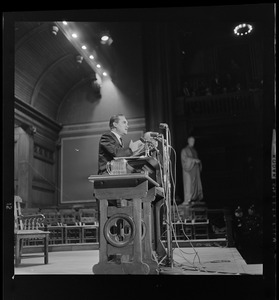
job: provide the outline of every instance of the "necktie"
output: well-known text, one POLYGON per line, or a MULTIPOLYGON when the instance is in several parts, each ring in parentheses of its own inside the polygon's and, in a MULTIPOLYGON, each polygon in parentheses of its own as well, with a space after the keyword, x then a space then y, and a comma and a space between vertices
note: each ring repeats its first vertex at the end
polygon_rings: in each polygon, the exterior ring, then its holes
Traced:
POLYGON ((123 148, 124 146, 123 141, 121 137, 120 139, 120 143, 123 148))

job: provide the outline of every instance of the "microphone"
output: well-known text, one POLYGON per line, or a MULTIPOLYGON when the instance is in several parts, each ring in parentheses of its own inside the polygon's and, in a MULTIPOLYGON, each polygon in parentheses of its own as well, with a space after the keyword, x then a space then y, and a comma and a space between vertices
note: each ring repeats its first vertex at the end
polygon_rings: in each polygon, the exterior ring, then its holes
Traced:
POLYGON ((164 140, 164 145, 166 145, 166 140, 165 140, 161 137, 157 137, 153 138, 157 141, 158 141, 162 143, 164 140))
POLYGON ((159 128, 163 129, 161 128, 167 128, 168 126, 168 124, 164 123, 160 123, 159 126, 159 128))
POLYGON ((159 135, 159 133, 157 132, 150 132, 150 137, 158 137, 159 135))
POLYGON ((159 135, 159 133, 155 132, 147 132, 143 135, 143 139, 147 141, 151 141, 152 139, 153 138, 160 136, 159 135))

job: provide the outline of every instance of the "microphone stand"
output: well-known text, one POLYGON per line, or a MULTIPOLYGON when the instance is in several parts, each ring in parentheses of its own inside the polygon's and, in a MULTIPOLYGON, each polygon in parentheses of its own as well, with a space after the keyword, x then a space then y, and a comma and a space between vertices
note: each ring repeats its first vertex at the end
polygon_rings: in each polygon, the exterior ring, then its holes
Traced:
POLYGON ((166 213, 167 238, 167 246, 166 263, 168 267, 173 267, 173 260, 172 241, 171 210, 171 195, 170 174, 170 167, 169 146, 168 126, 169 125, 165 124, 164 128, 166 128, 166 139, 162 136, 163 159, 163 178, 165 194, 166 208, 167 208, 166 213))

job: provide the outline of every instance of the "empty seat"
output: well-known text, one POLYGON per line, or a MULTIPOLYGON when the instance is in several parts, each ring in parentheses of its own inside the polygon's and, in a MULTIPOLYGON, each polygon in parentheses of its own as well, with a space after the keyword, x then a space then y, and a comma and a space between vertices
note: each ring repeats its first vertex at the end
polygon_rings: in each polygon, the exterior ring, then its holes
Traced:
POLYGON ((44 214, 45 218, 45 223, 47 227, 47 230, 50 231, 49 242, 51 244, 63 244, 64 242, 64 228, 61 221, 61 216, 58 210, 54 208, 50 209, 43 209, 40 211, 44 214))
POLYGON ((79 214, 80 213, 73 209, 60 209, 61 221, 64 228, 65 239, 65 243, 81 243, 82 241, 82 227, 80 221, 79 214))
MULTIPOLYGON (((43 255, 39 255, 44 257, 44 263, 48 265, 48 249, 49 231, 45 231, 38 229, 43 227, 44 216, 41 214, 28 215, 26 216, 21 213, 21 207, 22 199, 18 196, 14 196, 14 224, 15 246, 15 266, 17 267, 21 262, 21 258, 24 256, 22 252, 23 248, 23 240, 43 240, 43 255)), ((30 255, 24 257, 31 257, 30 255)))
POLYGON ((92 208, 85 208, 80 210, 80 219, 82 226, 82 241, 83 243, 90 242, 98 242, 98 231, 99 227, 97 221, 96 210, 92 208))

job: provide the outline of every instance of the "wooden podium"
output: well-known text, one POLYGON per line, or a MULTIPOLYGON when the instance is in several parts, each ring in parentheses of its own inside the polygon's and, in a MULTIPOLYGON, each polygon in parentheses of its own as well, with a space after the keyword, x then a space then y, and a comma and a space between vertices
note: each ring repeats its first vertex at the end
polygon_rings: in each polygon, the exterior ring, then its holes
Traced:
POLYGON ((152 240, 154 229, 151 204, 158 195, 162 195, 162 189, 157 182, 146 174, 134 173, 129 174, 117 175, 93 175, 88 178, 90 182, 93 182, 94 190, 94 195, 99 202, 99 229, 100 235, 99 262, 93 266, 93 274, 158 274, 158 264, 153 256, 154 253, 152 244, 152 240), (123 198, 127 201, 127 206, 108 206, 109 200, 122 200, 123 198))

